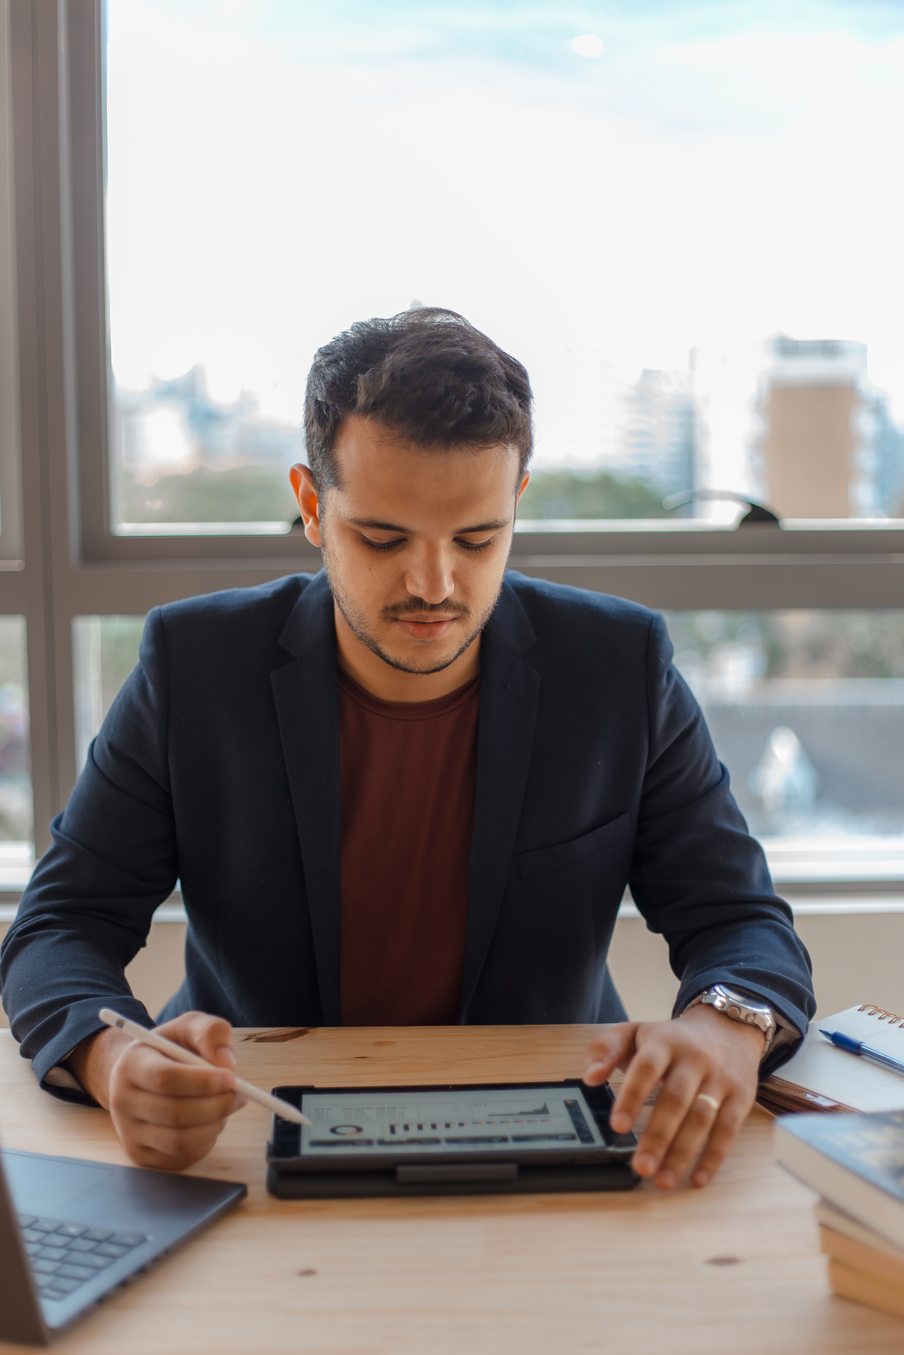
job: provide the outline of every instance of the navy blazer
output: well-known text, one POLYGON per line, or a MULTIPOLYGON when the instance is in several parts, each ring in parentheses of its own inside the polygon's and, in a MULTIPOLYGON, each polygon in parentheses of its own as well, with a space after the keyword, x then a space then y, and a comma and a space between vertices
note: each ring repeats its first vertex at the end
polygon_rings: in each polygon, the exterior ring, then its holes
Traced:
MULTIPOLYGON (((53 823, 54 844, 38 865, 3 946, 0 983, 14 1033, 40 1078, 98 1026, 97 1009, 106 1003, 145 1023, 149 1016, 129 992, 123 970, 145 942, 154 910, 180 880, 188 921, 185 981, 159 1019, 194 1008, 221 1015, 237 1026, 340 1024, 340 789, 335 630, 331 596, 323 572, 170 604, 149 613, 139 663, 115 700, 65 810, 53 823)), ((801 1032, 814 1010, 808 956, 793 930, 790 909, 775 896, 761 848, 748 834, 696 702, 671 664, 671 647, 662 618, 635 603, 509 574, 483 636, 475 814, 471 853, 460 1021, 473 1024, 594 1022, 625 1019, 605 961, 626 883, 650 928, 667 937, 681 1005, 715 981, 734 984, 766 999, 801 1032)))

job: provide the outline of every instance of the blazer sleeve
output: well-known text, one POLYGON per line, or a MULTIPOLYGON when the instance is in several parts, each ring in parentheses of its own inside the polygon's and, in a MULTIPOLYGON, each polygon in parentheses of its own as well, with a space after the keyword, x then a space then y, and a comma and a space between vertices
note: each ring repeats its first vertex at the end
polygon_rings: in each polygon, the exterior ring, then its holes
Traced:
POLYGON ((52 822, 52 846, 37 865, 0 952, 0 990, 14 1035, 45 1089, 63 1097, 91 1103, 88 1095, 57 1088, 44 1081, 49 1070, 62 1061, 80 1041, 103 1027, 97 1016, 100 1006, 109 1005, 144 1024, 153 1024, 144 1006, 132 996, 124 970, 146 941, 155 908, 171 893, 179 874, 168 773, 165 634, 158 609, 148 616, 141 646, 140 661, 115 700, 89 755, 65 811, 52 822))
MULTIPOLYGON (((681 981, 674 1011, 678 1013, 698 994, 715 982, 732 985, 771 1004, 794 1029, 804 1034, 815 1009, 809 956, 795 932, 790 907, 775 894, 762 848, 751 835, 730 791, 728 771, 719 763, 701 710, 672 663, 672 648, 663 619, 656 615, 650 629, 647 654, 649 746, 630 883, 633 898, 651 930, 667 938, 672 969, 681 981)), ((765 1063, 764 1073, 777 1066, 791 1051, 787 1046, 765 1063)))

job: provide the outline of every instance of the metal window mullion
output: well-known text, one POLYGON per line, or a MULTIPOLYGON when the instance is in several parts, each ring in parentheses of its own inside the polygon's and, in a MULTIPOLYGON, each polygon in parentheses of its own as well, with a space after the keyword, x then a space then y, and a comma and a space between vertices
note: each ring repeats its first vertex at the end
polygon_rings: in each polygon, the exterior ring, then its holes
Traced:
POLYGON ((858 563, 842 558, 784 561, 693 558, 595 561, 565 556, 541 561, 514 556, 510 564, 528 575, 578 587, 615 594, 657 609, 694 610, 749 610, 843 608, 895 608, 904 605, 904 563, 877 559, 858 563))
POLYGON ((15 313, 14 239, 15 235, 13 176, 14 151, 11 133, 11 69, 9 43, 9 0, 0 0, 0 160, 0 561, 14 561, 21 557, 21 496, 15 313))
POLYGON ((45 248, 41 194, 44 119, 40 115, 37 75, 37 49, 40 39, 41 17, 37 7, 26 0, 18 0, 10 9, 14 165, 16 308, 18 347, 19 424, 22 465, 22 501, 24 570, 21 575, 22 600, 27 626, 31 763, 37 852, 47 848, 49 821, 59 804, 53 656, 52 595, 46 506, 49 490, 47 455, 47 381, 44 322, 45 248))

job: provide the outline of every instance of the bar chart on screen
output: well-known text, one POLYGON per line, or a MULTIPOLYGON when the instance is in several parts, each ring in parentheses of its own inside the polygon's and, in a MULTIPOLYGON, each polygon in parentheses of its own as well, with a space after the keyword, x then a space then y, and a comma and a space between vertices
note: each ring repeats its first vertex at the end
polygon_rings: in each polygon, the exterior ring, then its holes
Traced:
POLYGON ((471 1148, 509 1144, 537 1145, 569 1142, 588 1146, 602 1143, 591 1113, 577 1089, 559 1090, 511 1088, 478 1089, 451 1099, 447 1093, 417 1090, 407 1094, 397 1091, 393 1104, 377 1103, 368 1092, 359 1094, 318 1092, 304 1098, 305 1109, 314 1123, 302 1133, 303 1150, 348 1154, 349 1150, 405 1147, 434 1148, 438 1147, 471 1148))

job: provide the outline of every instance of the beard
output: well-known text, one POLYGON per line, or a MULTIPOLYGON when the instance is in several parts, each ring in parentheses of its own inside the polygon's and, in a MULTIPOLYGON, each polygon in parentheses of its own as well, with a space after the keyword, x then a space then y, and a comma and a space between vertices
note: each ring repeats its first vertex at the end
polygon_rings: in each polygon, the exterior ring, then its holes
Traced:
POLYGON ((401 618, 429 620, 431 614, 451 614, 465 622, 468 627, 467 635, 449 656, 427 666, 420 666, 395 658, 384 649, 369 628, 367 619, 339 578, 325 540, 322 536, 322 558, 332 596, 343 617, 357 639, 390 667, 398 671, 425 676, 443 671, 457 660, 469 647, 486 626, 494 610, 504 582, 501 576, 492 600, 475 621, 471 608, 464 603, 448 600, 435 604, 427 603, 414 598, 384 607, 379 615, 382 621, 390 621, 401 618))

